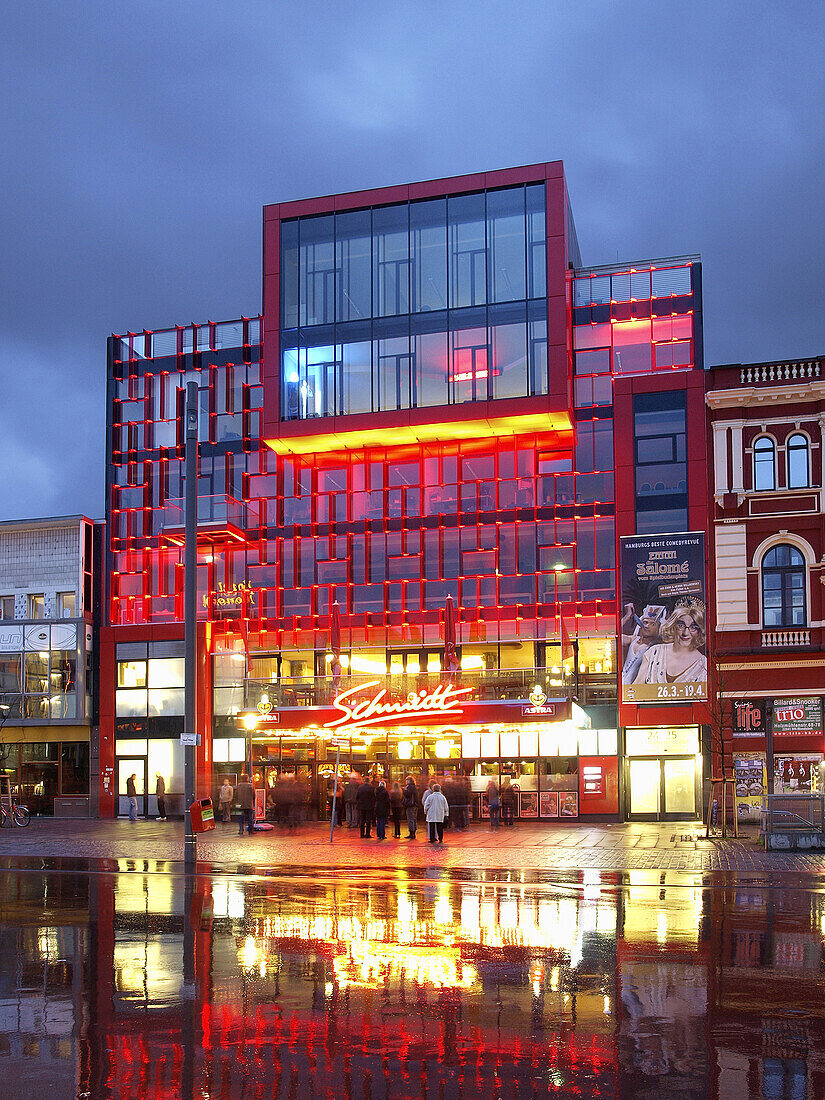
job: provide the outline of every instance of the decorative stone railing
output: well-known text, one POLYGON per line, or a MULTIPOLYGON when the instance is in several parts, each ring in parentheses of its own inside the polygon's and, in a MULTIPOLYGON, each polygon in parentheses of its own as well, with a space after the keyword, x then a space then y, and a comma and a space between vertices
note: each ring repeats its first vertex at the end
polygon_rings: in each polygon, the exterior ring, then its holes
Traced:
POLYGON ((798 380, 805 380, 819 378, 821 369, 819 360, 808 360, 804 361, 788 362, 744 367, 740 368, 740 382, 744 384, 798 380))
POLYGON ((761 637, 761 644, 763 648, 788 648, 811 645, 811 630, 788 630, 763 631, 761 637))

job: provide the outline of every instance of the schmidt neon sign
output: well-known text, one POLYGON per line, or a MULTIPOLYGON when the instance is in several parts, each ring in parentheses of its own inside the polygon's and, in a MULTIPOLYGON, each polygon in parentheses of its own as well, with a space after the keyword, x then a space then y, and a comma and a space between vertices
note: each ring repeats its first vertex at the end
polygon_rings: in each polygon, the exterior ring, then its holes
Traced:
POLYGON ((380 681, 376 680, 350 688, 337 696, 332 704, 340 713, 339 717, 325 723, 324 728, 332 729, 344 726, 366 727, 434 717, 462 715, 463 710, 458 701, 459 697, 470 693, 473 689, 469 687, 457 688, 449 684, 439 684, 432 692, 422 689, 417 692, 410 692, 404 701, 386 701, 386 687, 371 695, 367 694, 370 690, 380 686, 380 681))

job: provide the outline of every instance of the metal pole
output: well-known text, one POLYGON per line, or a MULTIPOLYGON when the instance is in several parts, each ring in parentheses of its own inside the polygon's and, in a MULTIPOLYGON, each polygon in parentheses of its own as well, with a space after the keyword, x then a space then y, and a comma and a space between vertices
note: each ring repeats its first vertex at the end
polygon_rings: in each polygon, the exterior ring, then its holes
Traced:
POLYGON ((196 838, 192 828, 190 808, 196 797, 197 665, 197 454, 198 432, 198 385, 191 380, 187 385, 185 421, 186 425, 185 448, 185 542, 184 565, 185 673, 185 706, 184 729, 186 736, 184 748, 185 824, 185 867, 193 870, 197 859, 196 838))
POLYGON ((773 735, 773 725, 774 703, 773 698, 766 701, 766 718, 765 722, 766 750, 767 792, 769 796, 774 796, 774 758, 773 735))
POLYGON ((331 814, 330 843, 333 844, 335 822, 336 804, 337 786, 340 755, 340 741, 336 746, 336 758, 335 771, 333 779, 333 792, 331 814))

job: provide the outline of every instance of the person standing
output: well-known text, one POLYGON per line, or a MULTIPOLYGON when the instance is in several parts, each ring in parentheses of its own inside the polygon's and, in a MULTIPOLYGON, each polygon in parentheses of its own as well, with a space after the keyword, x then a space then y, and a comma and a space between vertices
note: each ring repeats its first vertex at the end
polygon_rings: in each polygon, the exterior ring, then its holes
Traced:
POLYGON ((386 825, 390 814, 391 804, 390 796, 384 781, 380 781, 375 791, 375 808, 376 836, 379 841, 383 841, 386 837, 386 825))
POLYGON ((351 772, 348 781, 345 785, 343 794, 346 820, 348 829, 353 829, 358 826, 357 795, 359 786, 356 775, 351 772))
POLYGON ((441 791, 440 785, 435 783, 426 801, 425 810, 425 817, 428 824, 429 843, 443 843, 444 821, 449 815, 449 805, 446 798, 441 791))
POLYGON ((366 777, 358 789, 357 796, 357 803, 359 816, 360 834, 361 838, 371 838, 371 827, 375 811, 376 797, 375 789, 366 777))
POLYGON ((395 781, 389 794, 391 814, 393 822, 394 832, 394 838, 398 840, 401 836, 401 822, 403 810, 403 798, 399 783, 395 781))
POLYGON ((126 793, 129 800, 129 819, 132 823, 137 821, 137 796, 135 780, 137 774, 133 773, 127 778, 126 785, 126 793))
POLYGON ((512 785, 509 777, 506 777, 502 785, 500 792, 500 804, 502 823, 506 826, 512 826, 514 822, 514 817, 516 798, 516 792, 512 785))
POLYGON ((413 777, 408 775, 402 797, 402 804, 406 814, 408 830, 408 835, 407 839, 415 839, 416 835, 418 808, 419 803, 417 790, 413 777))
POLYGON ((499 789, 494 779, 490 779, 486 791, 486 795, 489 809, 491 829, 497 829, 499 825, 500 808, 499 789))
POLYGON ((230 823, 230 810, 234 795, 234 791, 227 777, 225 777, 219 792, 219 805, 222 823, 230 823))
POLYGON ((243 773, 235 791, 238 801, 240 810, 239 827, 239 836, 243 835, 245 823, 250 836, 254 831, 254 791, 246 773, 243 773))
POLYGON ((156 792, 158 812, 158 820, 163 821, 167 821, 166 812, 166 789, 165 780, 159 771, 156 775, 156 792))

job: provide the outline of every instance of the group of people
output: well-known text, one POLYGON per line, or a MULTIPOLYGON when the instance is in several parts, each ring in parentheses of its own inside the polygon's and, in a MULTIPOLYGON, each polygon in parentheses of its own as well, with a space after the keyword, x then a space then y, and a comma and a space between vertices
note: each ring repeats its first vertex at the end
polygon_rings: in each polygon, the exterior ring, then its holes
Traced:
MULTIPOLYGON (((446 823, 460 832, 469 827, 472 792, 469 779, 464 776, 425 780, 408 775, 403 783, 350 773, 347 777, 337 776, 337 784, 329 783, 328 806, 337 826, 360 830, 360 837, 368 839, 386 840, 391 822, 393 839, 416 839, 420 815, 425 819, 429 843, 442 845, 446 823)), ((266 788, 266 818, 292 827, 302 822, 308 795, 306 784, 293 774, 284 774, 266 788)), ((223 823, 230 823, 233 802, 240 807, 239 834, 255 832, 255 791, 245 772, 235 787, 225 777, 218 793, 219 816, 223 823)), ((506 776, 500 787, 492 778, 484 792, 484 802, 489 811, 490 827, 513 826, 517 801, 517 790, 506 776)))
POLYGON ((511 783, 509 777, 505 777, 500 787, 493 778, 488 783, 485 793, 485 801, 489 811, 490 829, 496 829, 501 825, 510 826, 514 825, 517 792, 511 783))
POLYGON ((340 778, 335 794, 337 824, 352 829, 359 828, 361 838, 370 839, 374 825, 376 838, 380 841, 386 840, 388 823, 392 821, 394 839, 402 839, 402 825, 406 823, 407 833, 404 839, 415 840, 417 832, 419 813, 423 812, 430 843, 443 843, 444 822, 451 819, 456 829, 466 829, 468 824, 471 795, 469 780, 465 778, 447 779, 443 784, 434 779, 419 787, 412 776, 407 776, 403 786, 397 780, 390 784, 376 777, 363 778, 353 772, 344 783, 340 778))

